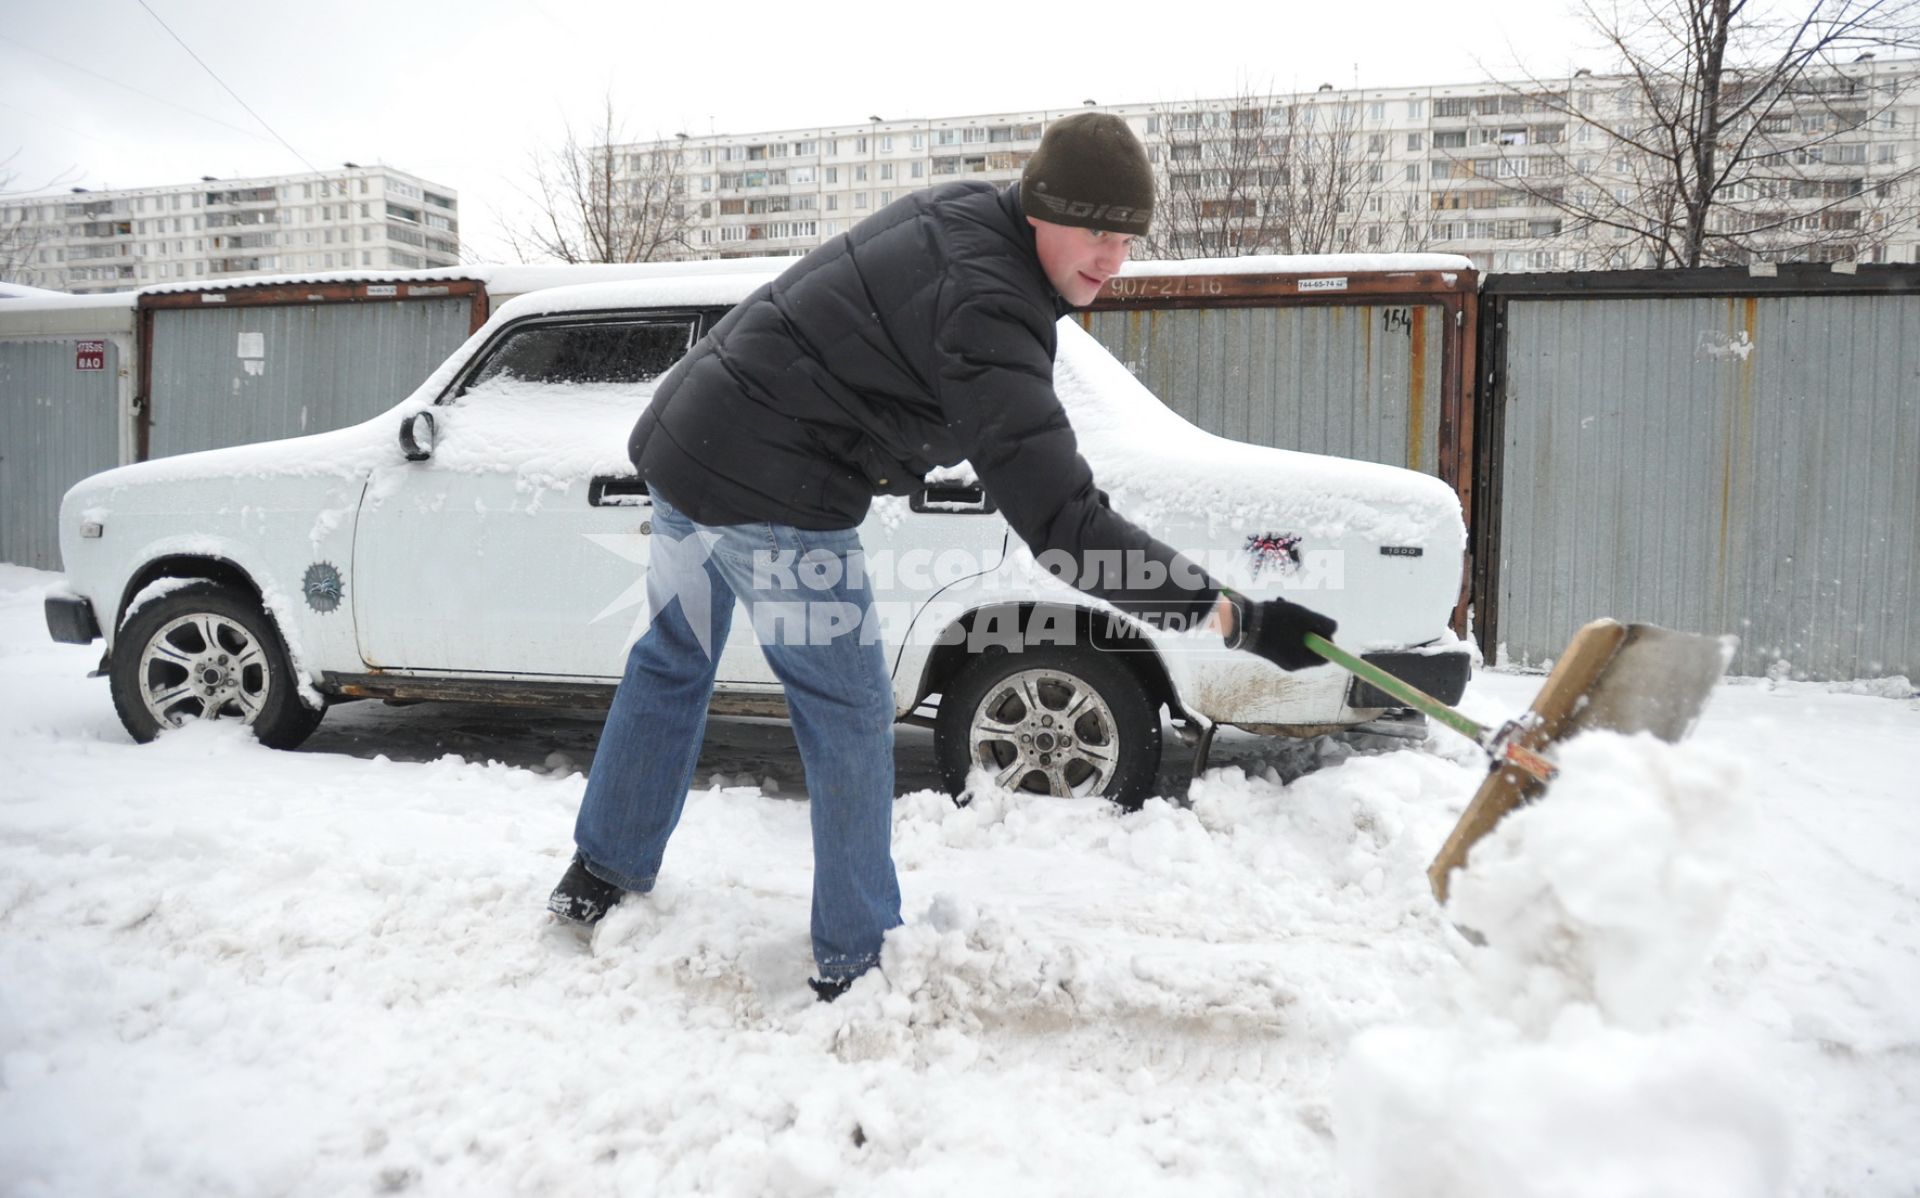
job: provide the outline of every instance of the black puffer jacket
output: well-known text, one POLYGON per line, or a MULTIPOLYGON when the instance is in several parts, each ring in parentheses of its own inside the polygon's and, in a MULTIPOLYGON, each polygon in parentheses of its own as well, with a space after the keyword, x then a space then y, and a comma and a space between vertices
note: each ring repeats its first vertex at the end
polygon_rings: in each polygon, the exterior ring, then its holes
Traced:
POLYGON ((1129 569, 1121 580, 1082 569, 1067 581, 1147 618, 1197 618, 1214 602, 1218 588, 1194 565, 1111 510, 1082 456, 1052 383, 1057 320, 1069 310, 1045 277, 1016 190, 967 181, 910 194, 823 245, 736 307, 662 380, 630 439, 630 456, 643 477, 698 523, 717 525, 765 520, 816 529, 852 527, 864 518, 874 494, 910 494, 931 468, 969 459, 989 496, 1036 555, 1061 549, 1078 561, 1119 551, 1126 562, 1157 561, 1165 570, 1129 569))

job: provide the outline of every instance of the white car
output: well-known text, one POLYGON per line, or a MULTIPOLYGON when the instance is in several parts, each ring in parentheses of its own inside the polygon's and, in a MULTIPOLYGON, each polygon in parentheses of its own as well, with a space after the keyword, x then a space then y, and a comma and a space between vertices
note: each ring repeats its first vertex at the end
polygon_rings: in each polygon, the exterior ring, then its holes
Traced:
MULTIPOLYGON (((49 629, 58 641, 106 640, 105 668, 120 718, 138 741, 193 719, 238 718, 270 746, 297 746, 331 703, 367 697, 604 706, 648 617, 643 581, 650 547, 649 499, 625 457, 627 435, 656 379, 763 276, 689 274, 685 277, 558 288, 513 299, 411 395, 382 416, 333 432, 141 462, 86 478, 66 494, 59 523, 67 586, 46 601, 49 629)), ((1202 633, 1142 629, 1040 569, 964 468, 936 472, 912 499, 880 498, 860 531, 890 654, 899 717, 933 725, 941 769, 956 792, 978 768, 1010 787, 1136 803, 1150 793, 1160 758, 1164 708, 1190 740, 1219 724, 1299 736, 1391 718, 1391 700, 1330 666, 1289 674, 1202 633)), ((1465 686, 1469 653, 1447 627, 1463 579, 1464 527, 1456 494, 1439 480, 1399 468, 1253 446, 1205 434, 1171 413, 1071 319, 1061 322, 1056 384, 1096 476, 1120 511, 1254 598, 1284 592, 1340 621, 1339 641, 1451 702, 1465 686)), ((714 712, 784 715, 781 693, 742 617, 720 660, 714 712)))

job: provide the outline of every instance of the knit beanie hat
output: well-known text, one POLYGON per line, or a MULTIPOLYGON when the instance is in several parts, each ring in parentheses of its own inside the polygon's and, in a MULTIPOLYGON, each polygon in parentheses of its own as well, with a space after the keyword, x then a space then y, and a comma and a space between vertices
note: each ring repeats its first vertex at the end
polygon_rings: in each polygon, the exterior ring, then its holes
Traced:
POLYGON ((1039 147, 1023 169, 1020 197, 1026 215, 1051 223, 1131 234, 1146 233, 1154 205, 1153 172, 1144 147, 1123 119, 1107 113, 1081 112, 1048 124, 1039 147))

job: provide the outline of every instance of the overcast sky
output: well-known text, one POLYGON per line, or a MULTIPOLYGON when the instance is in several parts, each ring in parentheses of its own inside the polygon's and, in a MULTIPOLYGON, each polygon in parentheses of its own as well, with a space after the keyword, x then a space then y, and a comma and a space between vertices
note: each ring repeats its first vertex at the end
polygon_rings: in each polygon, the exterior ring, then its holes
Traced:
POLYGON ((517 211, 529 153, 559 137, 565 120, 585 128, 608 93, 631 135, 748 131, 895 119, 1067 107, 1083 102, 1147 103, 1229 95, 1243 86, 1280 91, 1474 82, 1523 67, 1542 76, 1609 64, 1559 0, 1372 0, 1368 3, 1003 3, 988 4, 614 3, 597 0, 344 0, 301 3, 140 0, 0 0, 0 157, 15 189, 154 186, 211 175, 236 178, 382 161, 458 190, 469 253, 503 252, 494 214, 517 211))

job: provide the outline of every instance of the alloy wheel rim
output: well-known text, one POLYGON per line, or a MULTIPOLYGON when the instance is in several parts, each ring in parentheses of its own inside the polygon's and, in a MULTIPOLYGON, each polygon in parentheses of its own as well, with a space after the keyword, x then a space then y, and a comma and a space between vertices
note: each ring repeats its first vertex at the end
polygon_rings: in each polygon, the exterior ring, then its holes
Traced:
POLYGON ((1119 747, 1118 723, 1108 703, 1084 679, 1060 670, 1036 669, 1018 672, 996 683, 977 705, 970 722, 970 747, 972 763, 990 773, 1000 787, 1064 797, 1102 796, 1118 771, 1119 747))
POLYGON ((214 613, 200 612, 172 619, 146 642, 139 664, 140 693, 147 712, 160 726, 177 728, 195 720, 236 719, 247 725, 255 722, 271 694, 272 682, 265 651, 255 637, 239 622, 214 613))

